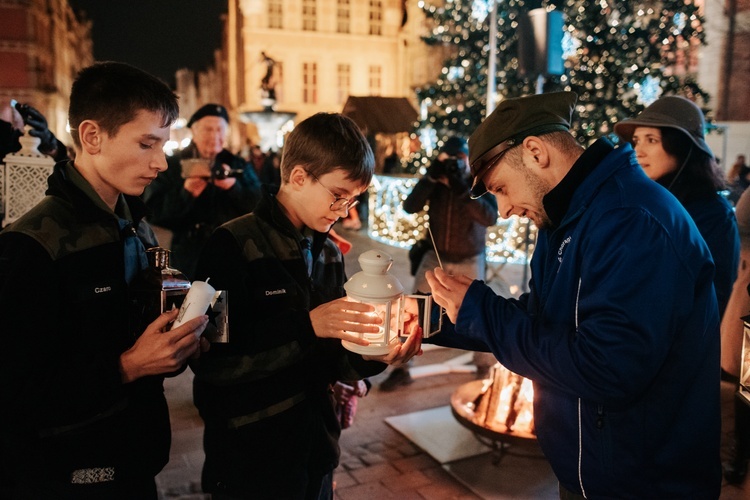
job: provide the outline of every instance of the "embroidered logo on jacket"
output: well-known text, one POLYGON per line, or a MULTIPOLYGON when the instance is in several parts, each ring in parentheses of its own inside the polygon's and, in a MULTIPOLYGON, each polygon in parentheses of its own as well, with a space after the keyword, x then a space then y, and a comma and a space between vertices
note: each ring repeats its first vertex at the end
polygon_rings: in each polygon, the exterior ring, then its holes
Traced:
POLYGON ((282 288, 281 289, 273 290, 266 290, 265 293, 266 296, 272 296, 276 295, 285 294, 287 293, 286 289, 282 288))
POLYGON ((558 249, 557 253, 558 257, 557 257, 559 262, 561 263, 562 262, 564 249, 569 242, 570 244, 571 238, 571 236, 567 236, 569 237, 565 238, 558 249))

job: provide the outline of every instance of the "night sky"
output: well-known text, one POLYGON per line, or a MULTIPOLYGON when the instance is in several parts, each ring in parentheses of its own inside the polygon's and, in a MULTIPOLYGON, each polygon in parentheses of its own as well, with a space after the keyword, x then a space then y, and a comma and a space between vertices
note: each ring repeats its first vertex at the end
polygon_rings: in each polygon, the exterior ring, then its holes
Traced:
POLYGON ((84 10, 93 22, 92 33, 94 58, 98 61, 111 60, 130 63, 157 76, 174 87, 174 74, 177 69, 185 67, 196 70, 202 70, 213 64, 213 51, 221 46, 221 14, 226 12, 226 0, 69 0, 70 5, 77 11, 84 10))

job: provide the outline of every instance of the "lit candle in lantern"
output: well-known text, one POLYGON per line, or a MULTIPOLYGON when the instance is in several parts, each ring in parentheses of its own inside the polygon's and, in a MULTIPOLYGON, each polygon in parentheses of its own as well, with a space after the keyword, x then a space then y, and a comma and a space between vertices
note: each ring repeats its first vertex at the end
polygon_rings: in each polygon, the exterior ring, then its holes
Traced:
POLYGON ((377 333, 357 333, 359 337, 371 343, 367 346, 363 346, 343 340, 342 344, 347 350, 366 355, 382 355, 388 353, 393 342, 398 342, 398 336, 400 327, 402 303, 404 296, 404 290, 398 279, 388 273, 393 261, 390 255, 374 250, 370 250, 360 255, 358 260, 362 270, 354 275, 345 283, 344 287, 350 300, 373 305, 376 310, 369 314, 380 317, 382 322, 377 333))

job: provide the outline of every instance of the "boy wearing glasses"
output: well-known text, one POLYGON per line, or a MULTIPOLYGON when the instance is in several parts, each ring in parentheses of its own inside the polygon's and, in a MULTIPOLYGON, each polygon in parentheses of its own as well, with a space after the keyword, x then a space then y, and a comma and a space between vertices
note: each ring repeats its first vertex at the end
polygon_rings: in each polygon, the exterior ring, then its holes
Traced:
POLYGON ((217 344, 194 366, 194 401, 205 423, 203 489, 216 499, 251 498, 332 498, 332 471, 338 464, 340 428, 331 399, 330 386, 338 380, 355 380, 380 373, 388 363, 406 361, 419 351, 421 338, 416 334, 384 356, 366 359, 341 347, 340 338, 365 345, 354 333, 376 332, 378 319, 373 319, 371 306, 344 300, 345 271, 341 251, 326 236, 332 225, 355 205, 357 196, 366 189, 373 175, 374 159, 371 149, 353 121, 340 115, 319 113, 300 123, 289 136, 281 161, 281 185, 277 194, 265 193, 255 212, 230 221, 214 231, 197 264, 198 279, 210 278, 215 288, 227 290, 231 305, 228 344, 217 344))

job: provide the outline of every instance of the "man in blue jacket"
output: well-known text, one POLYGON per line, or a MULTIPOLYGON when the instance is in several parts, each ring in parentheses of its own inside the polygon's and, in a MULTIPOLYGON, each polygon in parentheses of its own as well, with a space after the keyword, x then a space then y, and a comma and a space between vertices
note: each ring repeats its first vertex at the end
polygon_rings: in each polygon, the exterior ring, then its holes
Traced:
POLYGON ((577 96, 569 91, 506 100, 475 130, 469 142, 474 195, 495 194, 502 217, 528 216, 540 230, 531 268, 530 292, 517 300, 498 297, 486 284, 436 269, 427 276, 435 298, 455 326, 432 338, 436 343, 492 352, 505 367, 534 381, 537 438, 560 482, 560 498, 718 498, 720 490, 719 324, 717 304, 712 282, 714 267, 708 248, 688 214, 671 194, 643 174, 629 145, 616 148, 604 137, 583 151, 568 131, 577 96))

